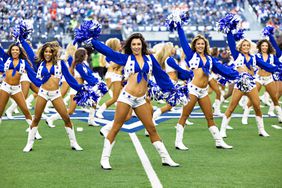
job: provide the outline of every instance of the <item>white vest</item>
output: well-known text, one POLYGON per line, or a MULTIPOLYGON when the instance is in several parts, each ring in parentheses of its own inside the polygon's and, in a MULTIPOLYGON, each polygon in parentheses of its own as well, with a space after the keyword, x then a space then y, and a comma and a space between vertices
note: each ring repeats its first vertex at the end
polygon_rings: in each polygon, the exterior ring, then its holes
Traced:
MULTIPOLYGON (((25 60, 21 59, 19 59, 20 66, 20 70, 18 71, 21 75, 22 74, 25 72, 25 60)), ((13 61, 11 57, 10 56, 4 64, 4 70, 5 72, 10 69, 9 68, 9 67, 12 62, 13 64, 13 61)))
MULTIPOLYGON (((61 79, 62 75, 61 65, 61 61, 58 61, 56 66, 55 64, 54 67, 54 77, 61 79)), ((37 74, 36 78, 43 79, 42 73, 43 67, 43 62, 41 62, 37 72, 37 74)), ((51 70, 50 68, 49 72, 51 70)))
MULTIPOLYGON (((189 67, 191 70, 196 69, 200 68, 199 67, 200 61, 200 56, 199 58, 196 52, 195 52, 192 57, 188 63, 189 63, 189 67)), ((212 58, 210 56, 206 56, 209 58, 206 60, 210 62, 209 72, 211 72, 212 66, 212 58)))

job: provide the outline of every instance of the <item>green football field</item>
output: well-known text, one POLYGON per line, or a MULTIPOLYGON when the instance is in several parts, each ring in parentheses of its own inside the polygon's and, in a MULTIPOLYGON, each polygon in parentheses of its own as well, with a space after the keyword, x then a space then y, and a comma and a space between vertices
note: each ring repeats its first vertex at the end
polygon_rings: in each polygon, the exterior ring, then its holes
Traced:
MULTIPOLYGON (((279 125, 277 118, 264 118, 265 130, 272 136, 264 138, 258 136, 255 118, 249 118, 249 125, 241 125, 241 118, 233 118, 230 123, 234 130, 228 130, 228 138, 224 140, 235 148, 231 150, 216 149, 212 137, 207 128, 206 121, 203 117, 199 119, 189 119, 195 124, 186 127, 183 142, 189 147, 189 151, 179 151, 174 148, 176 119, 171 119, 158 124, 157 129, 174 161, 178 162, 181 166, 177 168, 173 168, 162 166, 160 157, 150 142, 149 138, 144 136, 144 130, 135 132, 150 162, 155 173, 155 177, 148 177, 137 153, 131 138, 136 135, 122 132, 118 135, 110 160, 113 169, 109 171, 101 170, 100 161, 103 145, 103 138, 99 134, 100 127, 89 127, 85 121, 73 120, 75 126, 83 127, 83 132, 76 132, 78 142, 85 151, 79 152, 71 150, 62 120, 56 121, 56 128, 48 128, 42 119, 39 129, 43 139, 35 142, 32 153, 22 153, 28 136, 25 130, 28 126, 24 120, 3 120, 0 129, 0 188, 23 187, 129 187, 150 187, 160 185, 166 187, 282 187, 282 130, 273 128, 273 124, 279 125), (151 183, 150 179, 157 179, 160 184, 151 183)), ((234 113, 242 113, 242 108, 238 106, 234 113)), ((219 127, 221 118, 214 119, 219 127)), ((267 113, 268 107, 263 107, 262 112, 267 113)), ((223 113, 226 108, 222 107, 223 113)))

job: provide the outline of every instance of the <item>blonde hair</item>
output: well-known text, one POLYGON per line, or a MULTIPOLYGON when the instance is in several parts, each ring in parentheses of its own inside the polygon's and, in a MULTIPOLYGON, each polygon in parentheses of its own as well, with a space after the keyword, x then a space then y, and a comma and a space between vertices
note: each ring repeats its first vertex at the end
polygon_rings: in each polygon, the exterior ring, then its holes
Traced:
POLYGON ((245 42, 245 41, 249 43, 250 44, 250 48, 249 53, 252 54, 256 54, 257 52, 256 44, 250 40, 245 38, 243 39, 242 39, 237 43, 236 48, 240 53, 241 51, 241 50, 243 42, 245 42))
POLYGON ((204 40, 205 44, 204 54, 209 55, 210 55, 210 48, 209 41, 202 35, 199 34, 195 37, 194 37, 191 43, 191 49, 195 52, 196 52, 196 48, 195 48, 197 40, 201 39, 204 40))
MULTIPOLYGON (((105 43, 106 45, 115 51, 119 51, 120 49, 119 50, 120 44, 120 40, 117 38, 112 38, 108 39, 105 43)), ((106 57, 103 55, 101 55, 99 59, 100 64, 101 66, 105 66, 106 64, 106 57)))
POLYGON ((171 54, 171 52, 174 47, 172 43, 170 42, 168 42, 163 45, 162 46, 160 49, 160 50, 157 51, 156 55, 155 55, 157 60, 160 64, 163 70, 165 67, 165 61, 171 54))
POLYGON ((66 48, 65 53, 65 60, 67 60, 69 56, 72 56, 74 58, 75 53, 77 49, 77 47, 71 43, 69 43, 66 48))

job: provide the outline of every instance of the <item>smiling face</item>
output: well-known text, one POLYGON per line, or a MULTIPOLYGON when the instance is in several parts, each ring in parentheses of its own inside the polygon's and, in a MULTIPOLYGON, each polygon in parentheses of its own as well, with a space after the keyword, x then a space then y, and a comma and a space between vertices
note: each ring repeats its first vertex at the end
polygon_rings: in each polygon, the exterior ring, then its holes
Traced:
POLYGON ((136 55, 140 55, 142 52, 142 43, 140 39, 138 38, 136 38, 132 40, 131 43, 131 49, 133 54, 136 55))
POLYGON ((206 45, 205 46, 205 41, 202 39, 198 39, 195 44, 195 48, 196 52, 200 54, 204 53, 206 45))
POLYGON ((50 62, 52 59, 52 55, 53 55, 52 51, 50 47, 46 47, 44 51, 44 60, 45 58, 46 62, 50 62))
POLYGON ((263 42, 261 45, 261 52, 264 53, 268 53, 268 50, 269 46, 267 42, 263 42))
POLYGON ((11 49, 11 54, 13 59, 18 59, 20 54, 20 48, 17 46, 13 46, 11 49))
POLYGON ((247 41, 243 41, 241 45, 240 51, 244 54, 248 54, 250 51, 251 46, 250 42, 247 41))

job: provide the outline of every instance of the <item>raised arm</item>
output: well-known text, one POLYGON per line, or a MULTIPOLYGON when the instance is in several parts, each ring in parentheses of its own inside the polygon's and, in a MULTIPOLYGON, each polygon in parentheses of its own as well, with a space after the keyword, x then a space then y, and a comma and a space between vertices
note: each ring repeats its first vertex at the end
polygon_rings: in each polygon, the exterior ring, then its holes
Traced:
POLYGON ((269 36, 269 39, 272 45, 275 49, 276 51, 276 55, 279 59, 280 58, 282 54, 281 50, 278 45, 273 35, 269 34, 271 35, 267 35, 269 36))
POLYGON ((29 44, 23 39, 20 40, 20 41, 23 47, 26 52, 29 59, 31 61, 35 71, 37 71, 38 68, 35 62, 35 58, 36 56, 33 50, 29 44))
MULTIPOLYGON (((81 64, 77 64, 76 67, 76 69, 79 73, 83 79, 87 81, 89 85, 93 86, 97 84, 98 83, 98 79, 91 74, 87 74, 83 69, 83 65, 81 64)), ((92 72, 89 68, 88 72, 90 71, 92 72)))
POLYGON ((92 42, 93 47, 99 52, 108 57, 110 61, 113 61, 118 64, 124 66, 126 63, 128 56, 124 54, 122 54, 113 50, 109 47, 101 42, 97 40, 93 39, 92 42))
POLYGON ((227 39, 230 50, 232 55, 234 59, 235 60, 236 60, 239 54, 239 53, 236 49, 236 42, 232 33, 231 32, 231 31, 227 33, 227 39))
POLYGON ((181 46, 185 54, 187 59, 190 60, 192 57, 194 52, 192 50, 189 45, 185 35, 184 31, 180 25, 178 25, 177 29, 178 33, 181 46))

